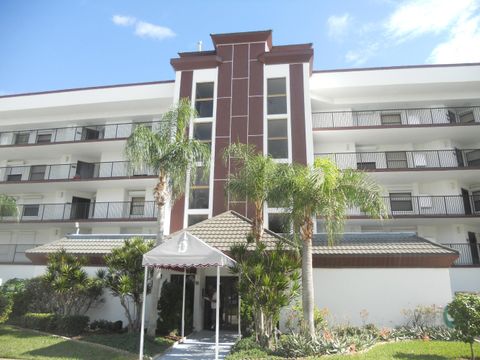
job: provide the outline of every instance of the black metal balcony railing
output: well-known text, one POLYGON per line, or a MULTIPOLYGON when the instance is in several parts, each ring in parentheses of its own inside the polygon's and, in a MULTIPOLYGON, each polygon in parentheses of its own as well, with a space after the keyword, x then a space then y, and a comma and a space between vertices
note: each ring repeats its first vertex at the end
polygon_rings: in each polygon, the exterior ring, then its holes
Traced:
MULTIPOLYGON (((442 217, 449 216, 453 217, 464 216, 480 216, 480 196, 475 195, 473 196, 432 196, 428 195, 420 196, 413 196, 398 194, 391 194, 393 195, 382 197, 389 216, 394 217, 413 217, 417 216, 422 217, 442 217)), ((367 216, 358 208, 352 208, 348 210, 347 215, 351 217, 362 217, 367 216)))
POLYGON ((13 131, 0 132, 0 146, 20 146, 36 144, 44 144, 68 142, 77 142, 90 141, 107 140, 127 138, 137 126, 142 125, 149 127, 160 123, 160 121, 151 122, 137 122, 97 125, 88 125, 72 127, 51 128, 13 131))
POLYGON ((441 244, 447 246, 459 252, 459 258, 454 262, 454 266, 480 266, 480 244, 474 243, 451 243, 447 244, 441 244))
POLYGON ((118 161, 91 163, 78 161, 80 162, 69 164, 35 165, 4 167, 0 169, 0 182, 18 182, 41 181, 76 180, 97 179, 136 176, 152 176, 156 174, 149 169, 139 171, 131 172, 129 168, 129 163, 125 161, 118 161))
POLYGON ((25 255, 25 251, 29 249, 33 248, 40 245, 32 244, 0 244, 0 264, 27 264, 32 262, 25 255))
POLYGON ((0 222, 13 222, 17 221, 24 222, 40 222, 44 221, 49 222, 79 221, 128 220, 144 220, 148 221, 155 220, 157 215, 157 207, 153 201, 137 202, 95 202, 64 203, 32 204, 18 204, 18 217, 8 216, 3 216, 0 222))
POLYGON ((388 169, 417 169, 440 168, 467 168, 480 167, 480 149, 450 149, 448 150, 426 150, 404 151, 366 152, 325 153, 316 153, 314 157, 328 158, 335 162, 339 168, 344 169, 349 168, 365 170, 388 169))
POLYGON ((347 111, 321 112, 316 112, 312 113, 313 129, 333 128, 372 127, 437 125, 480 124, 480 107, 474 106, 472 107, 432 108, 391 109, 377 110, 347 111))

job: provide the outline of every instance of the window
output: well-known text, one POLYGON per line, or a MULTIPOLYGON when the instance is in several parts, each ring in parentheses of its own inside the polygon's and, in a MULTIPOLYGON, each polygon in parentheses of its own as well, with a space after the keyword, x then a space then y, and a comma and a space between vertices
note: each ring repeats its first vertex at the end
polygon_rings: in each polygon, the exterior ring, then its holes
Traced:
POLYGON ((405 192, 405 193, 389 193, 391 210, 394 211, 406 212, 413 211, 412 198, 412 197, 411 193, 410 193, 405 192))
POLYGON ((191 226, 195 224, 205 220, 208 219, 208 215, 206 214, 196 214, 192 215, 189 215, 188 218, 188 226, 191 226))
POLYGON ((144 214, 145 197, 133 197, 131 198, 130 211, 130 215, 139 216, 145 215, 144 214))
POLYGON ((190 188, 189 205, 189 209, 209 209, 209 184, 208 173, 205 173, 203 168, 199 166, 195 175, 194 181, 190 188))
POLYGON ((37 134, 36 143, 50 143, 51 141, 52 134, 50 133, 39 133, 41 134, 37 134))
POLYGON ((268 119, 268 151, 269 155, 276 159, 288 159, 288 124, 287 119, 268 119))
POLYGON ((408 168, 408 166, 406 152, 386 152, 387 169, 388 168, 408 168))
POLYGON ((213 123, 209 122, 202 123, 204 122, 200 123, 195 123, 193 129, 193 138, 205 143, 211 146, 212 136, 212 124, 213 123))
POLYGON ((399 114, 381 114, 381 124, 384 125, 401 125, 401 115, 399 114))
POLYGON ((15 135, 15 139, 14 143, 17 145, 24 144, 28 144, 30 135, 30 133, 18 133, 15 135))
POLYGON ((288 217, 286 214, 280 213, 269 213, 268 216, 268 229, 276 233, 287 233, 289 232, 288 225, 288 217))
POLYGON ((7 177, 7 182, 8 182, 12 181, 10 182, 21 181, 22 179, 22 174, 9 174, 7 177))
POLYGON ((267 80, 267 115, 283 114, 287 114, 287 106, 286 83, 286 78, 274 78, 267 80))
POLYGON ((474 111, 468 111, 470 112, 466 112, 459 115, 459 119, 460 123, 473 123, 475 122, 475 118, 473 112, 474 111))
POLYGON ((376 162, 357 162, 357 169, 362 170, 369 170, 376 169, 376 162))
POLYGON ((480 166, 480 150, 475 150, 471 151, 465 152, 465 156, 467 161, 468 166, 480 166))
POLYGON ((477 213, 480 213, 480 191, 473 191, 472 194, 472 198, 474 207, 474 211, 477 213))
POLYGON ((39 205, 37 204, 33 205, 24 205, 23 208, 23 216, 27 217, 28 216, 32 217, 37 216, 38 216, 39 210, 39 205))
POLYGON ((198 118, 211 117, 213 116, 213 108, 214 86, 214 82, 209 82, 207 83, 197 83, 196 86, 195 109, 196 109, 198 118))
POLYGON ((45 176, 46 169, 46 165, 36 165, 31 167, 29 180, 44 180, 45 176))

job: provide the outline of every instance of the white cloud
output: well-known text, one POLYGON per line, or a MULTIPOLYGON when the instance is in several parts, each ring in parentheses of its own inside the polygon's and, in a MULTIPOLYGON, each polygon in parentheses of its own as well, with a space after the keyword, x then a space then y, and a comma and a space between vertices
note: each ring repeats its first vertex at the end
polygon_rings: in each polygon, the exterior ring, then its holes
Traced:
POLYGON ((480 62, 480 16, 460 20, 452 29, 449 38, 435 47, 426 61, 430 63, 452 63, 475 62, 480 62))
POLYGON ((113 23, 120 26, 128 26, 133 25, 136 21, 135 17, 119 15, 114 15, 112 18, 113 23))
POLYGON ((385 22, 387 36, 395 39, 400 42, 408 40, 424 34, 431 33, 437 34, 448 29, 453 25, 461 18, 468 17, 475 12, 478 5, 477 0, 425 0, 419 1, 411 0, 398 6, 385 22))
POLYGON ((140 37, 147 37, 152 38, 157 40, 161 40, 172 37, 177 36, 170 28, 162 26, 139 20, 134 17, 130 16, 118 15, 113 15, 112 18, 112 22, 117 25, 122 26, 135 26, 134 34, 140 37))
POLYGON ((333 39, 339 40, 346 35, 352 19, 351 14, 346 13, 342 15, 334 15, 330 16, 327 20, 328 36, 333 39))
POLYGON ((174 37, 176 35, 170 28, 152 24, 147 22, 140 21, 136 23, 135 34, 141 37, 148 37, 153 38, 158 40, 162 40, 166 38, 174 37))
POLYGON ((373 42, 375 43, 370 43, 358 50, 351 50, 347 52, 345 56, 345 60, 349 63, 351 63, 356 66, 363 64, 377 53, 381 45, 377 42, 373 42))

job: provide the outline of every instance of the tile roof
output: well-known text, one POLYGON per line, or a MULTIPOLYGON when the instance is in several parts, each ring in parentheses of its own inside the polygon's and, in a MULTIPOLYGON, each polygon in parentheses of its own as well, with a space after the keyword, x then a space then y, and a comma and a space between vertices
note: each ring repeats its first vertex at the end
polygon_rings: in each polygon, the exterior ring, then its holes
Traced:
MULTIPOLYGON (((418 236, 412 232, 397 233, 393 232, 378 232, 374 233, 345 233, 334 246, 328 246, 325 234, 314 234, 312 254, 318 256, 357 255, 441 255, 457 255, 456 251, 418 236)), ((184 229, 193 235, 222 251, 229 251, 233 244, 245 243, 247 234, 251 231, 251 221, 243 216, 233 211, 228 211, 184 229)), ((129 234, 81 234, 79 235, 68 235, 61 239, 26 251, 26 254, 46 254, 65 249, 70 253, 81 255, 103 255, 109 253, 114 248, 122 246, 125 239, 136 235, 155 240, 155 235, 129 234)), ((276 242, 283 237, 265 229, 262 241, 267 244, 267 248, 273 248, 276 242)), ((179 232, 166 236, 167 239, 179 232)))
POLYGON ((413 232, 377 232, 373 233, 346 233, 332 246, 328 246, 327 241, 326 234, 314 234, 313 247, 312 251, 314 255, 326 256, 335 255, 454 255, 458 252, 449 248, 418 236, 413 232))
POLYGON ((104 255, 110 253, 113 248, 121 247, 123 244, 125 239, 135 236, 139 236, 150 239, 155 239, 156 235, 128 234, 70 234, 63 238, 26 251, 26 254, 47 254, 56 252, 64 248, 69 253, 80 255, 104 255))

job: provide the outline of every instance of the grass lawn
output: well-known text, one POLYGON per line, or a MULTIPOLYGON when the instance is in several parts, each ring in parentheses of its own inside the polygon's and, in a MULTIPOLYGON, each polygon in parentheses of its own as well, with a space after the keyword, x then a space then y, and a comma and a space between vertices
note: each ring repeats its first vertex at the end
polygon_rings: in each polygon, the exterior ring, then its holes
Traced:
MULTIPOLYGON (((120 349, 134 353, 138 353, 139 348, 140 334, 133 334, 123 333, 121 334, 91 334, 83 336, 80 340, 97 343, 120 349)), ((158 337, 153 340, 145 337, 145 346, 144 351, 145 355, 153 356, 164 351, 173 344, 173 341, 162 337, 158 337)))
MULTIPOLYGON (((352 355, 341 355, 314 357, 307 358, 310 360, 447 360, 470 359, 470 348, 468 344, 457 342, 435 341, 425 341, 418 340, 414 341, 408 341, 393 343, 380 344, 376 346, 364 353, 352 355)), ((281 358, 267 355, 262 351, 251 350, 249 351, 238 352, 227 357, 228 360, 240 360, 251 359, 276 360, 281 358)), ((480 358, 480 344, 476 343, 474 348, 478 360, 480 358)))
POLYGON ((38 360, 43 359, 70 360, 89 360, 93 359, 100 360, 128 360, 135 359, 136 355, 128 356, 112 350, 100 349, 99 347, 88 344, 67 340, 57 337, 45 335, 32 331, 5 325, 0 325, 0 358, 29 359, 33 359, 38 360))

